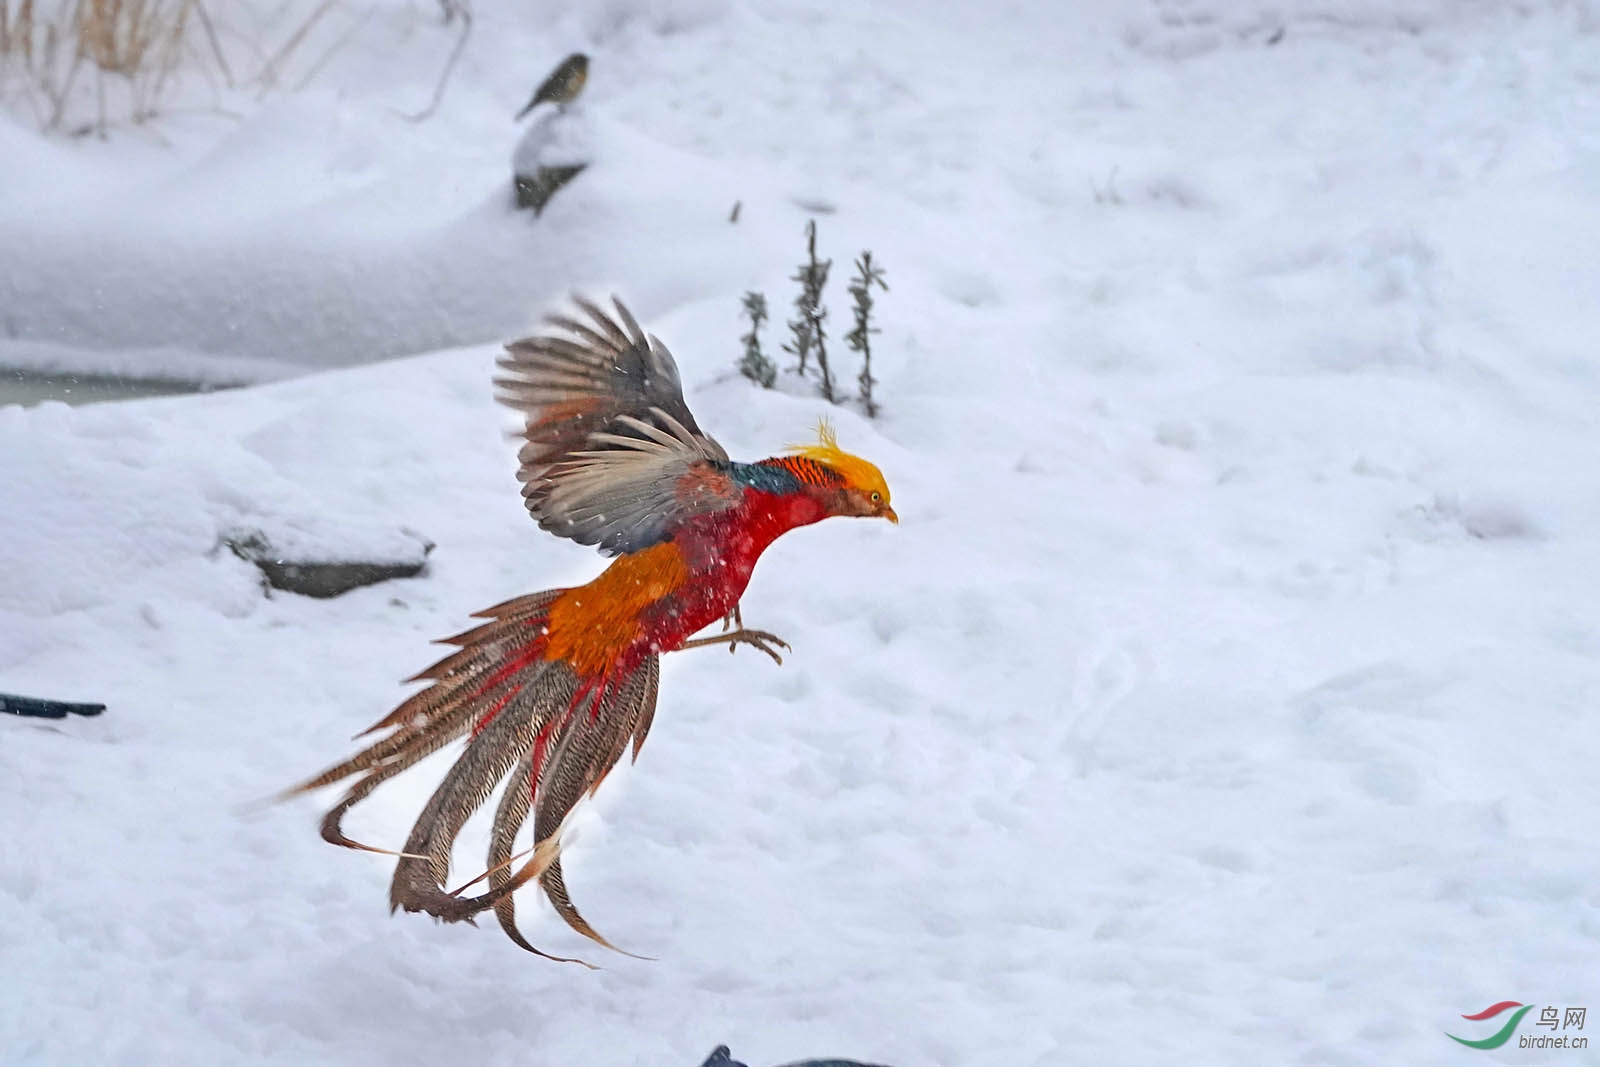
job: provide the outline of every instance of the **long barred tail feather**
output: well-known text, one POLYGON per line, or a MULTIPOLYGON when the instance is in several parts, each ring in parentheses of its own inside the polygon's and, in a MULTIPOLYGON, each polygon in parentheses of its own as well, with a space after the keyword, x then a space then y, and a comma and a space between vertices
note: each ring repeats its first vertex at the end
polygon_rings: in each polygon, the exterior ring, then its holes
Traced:
POLYGON ((449 896, 444 887, 449 874, 452 845, 467 820, 484 802, 513 766, 534 747, 538 732, 570 703, 578 685, 576 676, 565 665, 540 662, 525 690, 497 713, 476 734, 447 774, 418 818, 404 847, 405 853, 426 856, 426 860, 403 858, 397 864, 391 888, 391 907, 426 912, 449 922, 469 918, 482 908, 472 909, 462 898, 449 896))
POLYGON ((526 649, 536 638, 550 604, 566 590, 554 589, 518 598, 476 614, 494 621, 437 642, 462 646, 461 650, 442 659, 409 680, 431 680, 434 684, 416 693, 356 737, 362 737, 388 729, 393 731, 344 761, 280 794, 282 800, 329 785, 362 771, 383 774, 369 785, 367 791, 466 733, 473 726, 473 710, 485 711, 474 698, 485 677, 519 649, 526 649))
POLYGON ((512 892, 537 879, 556 912, 576 932, 615 949, 585 921, 568 896, 560 863, 560 834, 571 813, 632 746, 635 759, 651 724, 659 687, 659 657, 649 656, 623 678, 582 678, 567 663, 543 658, 548 607, 565 591, 558 589, 516 598, 476 614, 489 621, 440 642, 458 648, 413 679, 430 682, 361 735, 383 734, 355 755, 283 793, 285 798, 359 776, 321 821, 322 838, 337 845, 399 856, 391 886, 391 908, 425 912, 445 921, 467 921, 491 907, 507 935, 522 948, 548 958, 572 962, 537 950, 517 929, 512 892), (463 736, 468 742, 419 815, 402 850, 397 853, 350 839, 341 828, 344 815, 387 781, 463 736), (488 858, 488 891, 474 898, 446 890, 454 843, 466 822, 509 775, 494 815, 488 858), (514 871, 514 842, 531 812, 534 822, 533 859, 514 871))
POLYGON ((659 683, 659 661, 653 657, 630 675, 600 710, 600 717, 617 722, 618 729, 603 732, 585 729, 581 720, 568 727, 571 734, 541 777, 539 795, 535 810, 534 841, 557 840, 558 851, 539 879, 549 901, 571 928, 607 948, 632 956, 597 933, 581 916, 567 894, 559 853, 559 837, 564 821, 585 795, 592 796, 613 766, 624 756, 631 739, 635 745, 641 744, 656 702, 659 683))
MULTIPOLYGON (((632 956, 597 933, 579 913, 567 893, 561 862, 561 834, 570 814, 584 797, 591 794, 632 743, 638 746, 652 716, 659 686, 659 659, 651 656, 618 685, 596 686, 587 702, 575 701, 567 713, 555 723, 547 754, 534 750, 525 760, 527 776, 537 775, 537 788, 533 791, 534 839, 533 858, 513 873, 511 866, 512 838, 528 810, 526 790, 503 795, 491 844, 487 893, 460 901, 463 907, 474 911, 494 907, 503 927, 518 943, 512 892, 537 879, 553 907, 572 929, 608 948, 632 956)), ((518 785, 524 769, 521 764, 511 784, 518 785)))

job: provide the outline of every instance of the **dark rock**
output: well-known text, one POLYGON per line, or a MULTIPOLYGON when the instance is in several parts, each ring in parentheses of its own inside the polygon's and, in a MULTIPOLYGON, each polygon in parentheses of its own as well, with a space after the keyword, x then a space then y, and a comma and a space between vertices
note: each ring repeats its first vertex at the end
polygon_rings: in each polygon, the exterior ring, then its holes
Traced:
MULTIPOLYGON (((880 1067, 880 1065, 874 1065, 852 1060, 831 1058, 827 1059, 812 1059, 783 1065, 783 1067, 880 1067)), ((700 1067, 747 1067, 742 1062, 731 1059, 730 1047, 723 1045, 717 1047, 700 1067)))
POLYGON ((105 704, 61 702, 0 693, 0 712, 29 717, 61 719, 70 714, 85 716, 97 716, 105 710, 105 704))
POLYGON ((539 214, 556 194, 596 161, 598 145, 594 124, 583 105, 569 100, 557 108, 540 112, 526 127, 513 151, 511 168, 516 207, 539 214))
POLYGON ((335 549, 301 546, 277 547, 260 529, 224 533, 220 543, 240 558, 257 565, 269 587, 317 598, 330 598, 360 587, 392 579, 414 577, 422 571, 435 544, 408 531, 402 531, 404 548, 397 552, 393 542, 370 558, 339 558, 342 553, 335 549))
POLYGON ((540 166, 532 176, 519 174, 514 176, 514 187, 517 209, 532 209, 537 218, 548 202, 557 192, 586 168, 586 164, 540 166))

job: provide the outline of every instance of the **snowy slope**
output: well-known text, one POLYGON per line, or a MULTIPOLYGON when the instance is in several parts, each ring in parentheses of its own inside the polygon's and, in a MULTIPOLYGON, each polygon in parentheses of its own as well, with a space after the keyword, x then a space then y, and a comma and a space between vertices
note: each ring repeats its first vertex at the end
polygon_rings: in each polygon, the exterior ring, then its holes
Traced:
MULTIPOLYGON (((176 119, 170 161, 146 145, 52 145, 0 123, 32 179, 0 207, 0 308, 25 342, 329 366, 460 343, 465 346, 213 395, 85 407, 0 408, 0 690, 108 702, 98 720, 0 721, 1 1064, 696 1064, 721 1041, 754 1066, 831 1053, 895 1065, 1526 1062, 1532 1054, 1461 1049, 1442 1032, 1483 1036, 1458 1017, 1500 1000, 1592 1007, 1600 991, 1600 862, 1593 844, 1600 679, 1600 436, 1592 339, 1600 332, 1600 18, 1580 4, 999 5, 613 2, 541 19, 486 12, 439 117, 418 127, 389 115, 432 77, 351 51, 325 85, 270 100, 233 128, 176 119), (312 801, 259 810, 249 803, 336 759, 473 611, 518 593, 586 579, 601 561, 532 528, 516 495, 507 417, 489 399, 494 346, 573 285, 616 288, 679 356, 692 408, 736 457, 757 458, 801 437, 827 406, 798 388, 763 393, 734 376, 739 293, 763 288, 782 318, 809 204, 823 203, 819 240, 838 277, 865 246, 889 268, 877 362, 884 417, 833 408, 843 444, 885 468, 902 525, 830 522, 780 540, 755 574, 743 612, 795 645, 782 669, 751 653, 670 656, 655 728, 637 767, 606 786, 572 853, 572 893, 601 933, 655 962, 592 954, 600 973, 528 958, 494 932, 385 916, 386 861, 321 844, 312 801), (438 544, 424 576, 322 601, 260 593, 255 573, 216 542, 240 523, 305 531, 414 529, 438 544), (604 121, 605 158, 533 224, 503 209, 511 114, 549 65, 578 46, 595 56, 588 107, 604 121), (294 183, 236 193, 238 168, 272 164, 294 183), (138 215, 84 217, 113 188, 139 197, 138 215)), ((366 839, 398 843, 442 764, 389 785, 351 824, 366 839)), ((588 950, 529 899, 529 936, 556 952, 588 950)))

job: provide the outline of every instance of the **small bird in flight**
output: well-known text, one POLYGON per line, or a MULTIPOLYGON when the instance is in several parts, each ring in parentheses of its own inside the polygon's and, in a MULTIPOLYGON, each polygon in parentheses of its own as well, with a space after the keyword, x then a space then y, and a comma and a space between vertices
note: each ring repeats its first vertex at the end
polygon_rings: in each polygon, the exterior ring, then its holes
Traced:
POLYGON ((575 931, 613 949, 579 914, 566 890, 561 864, 561 831, 575 805, 593 792, 630 747, 635 760, 656 712, 660 654, 693 647, 751 645, 779 662, 787 643, 769 632, 744 628, 738 605, 759 557, 782 533, 835 515, 897 520, 880 468, 842 450, 825 422, 816 443, 752 463, 734 462, 687 410, 675 361, 662 342, 646 333, 618 300, 613 313, 576 298, 581 316, 552 315, 548 332, 511 343, 499 362, 498 399, 524 416, 518 475, 528 511, 543 529, 617 558, 588 584, 524 595, 477 613, 485 622, 443 641, 457 650, 410 680, 430 683, 365 732, 384 734, 357 754, 287 791, 287 797, 360 776, 321 822, 321 836, 332 844, 383 852, 344 835, 343 816, 382 784, 464 735, 468 743, 421 812, 400 854, 391 885, 391 906, 453 922, 493 909, 505 933, 520 947, 546 957, 518 931, 512 893, 536 880, 557 912, 575 931), (446 888, 455 838, 504 778, 483 875, 453 890, 446 888), (514 839, 532 813, 532 847, 514 856, 514 839), (691 636, 721 619, 723 633, 691 636), (485 880, 484 893, 463 895, 485 880))

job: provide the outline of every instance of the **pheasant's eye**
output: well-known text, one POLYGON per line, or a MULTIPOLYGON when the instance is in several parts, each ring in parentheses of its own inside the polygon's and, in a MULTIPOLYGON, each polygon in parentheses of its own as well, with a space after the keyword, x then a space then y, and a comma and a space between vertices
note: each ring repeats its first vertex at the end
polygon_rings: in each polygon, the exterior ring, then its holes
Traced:
POLYGON ((870 495, 870 500, 874 505, 882 502, 882 494, 874 490, 870 495))

